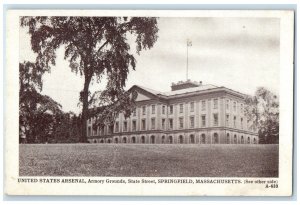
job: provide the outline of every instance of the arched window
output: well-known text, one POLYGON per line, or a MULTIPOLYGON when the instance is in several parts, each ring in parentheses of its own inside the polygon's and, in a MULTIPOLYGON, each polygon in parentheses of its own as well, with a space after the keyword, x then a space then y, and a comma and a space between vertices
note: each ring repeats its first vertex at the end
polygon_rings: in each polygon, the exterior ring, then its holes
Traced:
POLYGON ((173 142, 173 137, 171 136, 169 136, 169 144, 172 144, 173 142))
POLYGON ((179 137, 179 143, 182 144, 183 144, 183 136, 181 134, 179 137))
POLYGON ((111 143, 111 141, 112 140, 108 139, 108 143, 111 143))
POLYGON ((97 143, 96 139, 94 139, 94 143, 97 143))
POLYGON ((250 137, 247 138, 247 143, 250 144, 250 137))
POLYGON ((244 144, 244 138, 245 137, 241 136, 241 144, 244 144))
POLYGON ((231 134, 227 133, 227 139, 226 140, 227 144, 230 144, 230 135, 231 134))
POLYGON ((125 137, 123 137, 123 143, 127 143, 127 138, 125 137))
POLYGON ((214 144, 218 144, 219 143, 218 134, 216 133, 214 133, 214 144))
POLYGON ((258 143, 256 142, 256 138, 254 138, 253 141, 254 144, 258 143))
POLYGON ((234 144, 237 144, 237 137, 238 136, 234 135, 234 144))
POLYGON ((104 140, 102 139, 101 138, 100 143, 104 143, 104 140))
POLYGON ((153 134, 151 137, 151 144, 155 144, 155 136, 153 134))
POLYGON ((136 139, 133 135, 131 142, 132 140, 132 143, 136 143, 136 139))
POLYGON ((195 136, 194 135, 190 135, 190 143, 193 144, 195 143, 195 136))
POLYGON ((161 143, 164 144, 165 142, 165 136, 162 136, 162 138, 161 143))
POLYGON ((115 140, 115 143, 118 143, 118 138, 115 138, 114 142, 115 140))
POLYGON ((143 143, 144 145, 145 141, 145 136, 142 136, 141 139, 141 143, 143 143))
POLYGON ((205 144, 206 142, 206 138, 205 134, 202 134, 201 137, 201 144, 205 144))

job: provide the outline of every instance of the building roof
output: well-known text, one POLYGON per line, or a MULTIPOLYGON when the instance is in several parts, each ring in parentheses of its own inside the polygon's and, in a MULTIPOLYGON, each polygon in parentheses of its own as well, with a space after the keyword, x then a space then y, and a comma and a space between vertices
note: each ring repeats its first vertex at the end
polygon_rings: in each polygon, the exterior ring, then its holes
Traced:
POLYGON ((162 92, 147 88, 143 86, 138 85, 134 85, 154 95, 161 97, 169 98, 170 97, 175 97, 179 95, 189 94, 206 91, 211 91, 215 90, 224 89, 229 92, 236 94, 240 96, 245 96, 245 94, 232 90, 222 86, 221 87, 210 84, 205 84, 207 85, 201 85, 197 87, 192 87, 184 89, 174 90, 175 91, 162 92))

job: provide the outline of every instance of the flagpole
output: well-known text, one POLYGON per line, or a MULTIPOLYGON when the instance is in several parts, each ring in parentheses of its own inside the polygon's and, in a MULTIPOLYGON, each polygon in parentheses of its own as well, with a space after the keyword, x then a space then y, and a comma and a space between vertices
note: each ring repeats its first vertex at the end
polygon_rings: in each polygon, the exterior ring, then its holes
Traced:
POLYGON ((186 76, 186 80, 188 80, 188 50, 189 44, 188 46, 189 40, 187 40, 187 45, 186 43, 187 49, 187 63, 186 76))

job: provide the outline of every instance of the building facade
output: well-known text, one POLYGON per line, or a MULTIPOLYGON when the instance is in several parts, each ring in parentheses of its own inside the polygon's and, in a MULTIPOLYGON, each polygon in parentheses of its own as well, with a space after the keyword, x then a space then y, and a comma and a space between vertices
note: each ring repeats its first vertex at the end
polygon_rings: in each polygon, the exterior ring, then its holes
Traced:
POLYGON ((244 114, 245 95, 236 91, 223 87, 219 87, 212 85, 204 85, 201 83, 188 81, 183 82, 173 83, 171 87, 173 91, 167 92, 160 92, 156 91, 136 85, 129 89, 137 92, 136 107, 130 117, 125 119, 121 112, 113 125, 95 128, 93 125, 96 119, 89 119, 87 122, 87 135, 90 143, 130 143, 153 144, 258 144, 258 133, 244 114))

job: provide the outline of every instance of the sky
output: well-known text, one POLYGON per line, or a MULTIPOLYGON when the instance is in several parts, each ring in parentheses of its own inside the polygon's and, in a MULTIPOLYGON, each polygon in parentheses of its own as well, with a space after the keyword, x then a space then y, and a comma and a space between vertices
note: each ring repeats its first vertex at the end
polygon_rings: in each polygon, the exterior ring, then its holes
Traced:
MULTIPOLYGON (((143 50, 140 54, 135 56, 137 62, 136 69, 130 71, 126 85, 126 90, 135 85, 139 85, 163 92, 170 91, 171 83, 186 79, 187 57, 187 38, 192 42, 192 46, 188 48, 188 62, 189 78, 193 81, 201 81, 205 84, 212 84, 218 86, 223 86, 247 94, 253 95, 257 87, 263 86, 278 95, 279 93, 280 47, 280 24, 279 19, 275 18, 188 18, 169 18, 158 18, 158 39, 153 48, 149 50, 143 50)), ((51 73, 46 73, 43 78, 43 88, 42 93, 48 95, 61 104, 64 111, 72 111, 78 114, 82 108, 78 106, 79 98, 79 93, 83 87, 83 78, 71 72, 68 61, 63 59, 64 51, 63 45, 57 51, 56 65, 51 69, 51 73)), ((20 46, 19 61, 23 62, 24 60, 35 61, 35 56, 30 47, 30 37, 27 33, 27 28, 20 28, 20 46)), ((92 84, 90 90, 94 91, 105 88, 106 79, 99 84, 92 84)), ((133 49, 136 45, 130 44, 133 49)))

